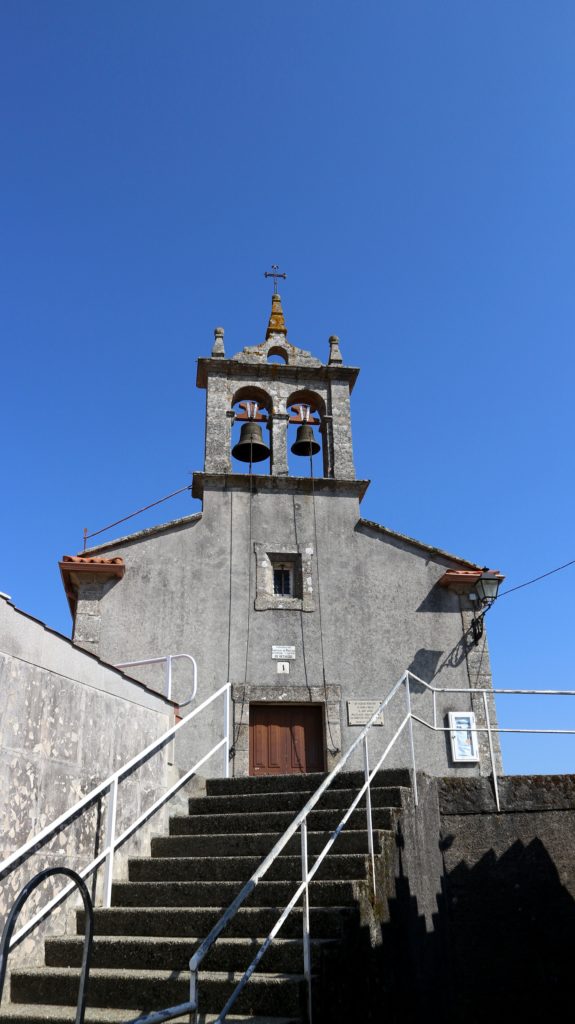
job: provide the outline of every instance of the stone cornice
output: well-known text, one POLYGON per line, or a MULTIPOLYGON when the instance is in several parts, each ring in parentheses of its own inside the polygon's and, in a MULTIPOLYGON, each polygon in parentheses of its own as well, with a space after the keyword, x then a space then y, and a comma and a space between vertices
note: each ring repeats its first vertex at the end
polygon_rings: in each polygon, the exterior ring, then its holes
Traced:
POLYGON ((235 490, 256 493, 305 494, 330 494, 334 496, 356 497, 361 501, 370 483, 370 480, 355 480, 301 477, 230 473, 225 474, 197 472, 193 474, 192 495, 196 498, 203 498, 205 490, 235 490))
POLYGON ((203 357, 197 360, 197 372, 196 385, 200 388, 206 388, 208 375, 214 375, 249 381, 259 380, 264 381, 272 381, 278 378, 295 382, 308 383, 315 380, 339 380, 347 382, 351 394, 359 373, 359 368, 339 365, 328 365, 312 366, 269 363, 242 362, 233 359, 211 358, 203 357))

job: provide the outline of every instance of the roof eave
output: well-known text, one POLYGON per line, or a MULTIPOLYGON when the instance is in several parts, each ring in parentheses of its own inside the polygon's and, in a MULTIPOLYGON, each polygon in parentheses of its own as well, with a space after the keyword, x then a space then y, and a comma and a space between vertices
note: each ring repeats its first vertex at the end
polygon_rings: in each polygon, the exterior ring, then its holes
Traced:
POLYGON ((365 526, 387 535, 395 539, 400 540, 430 554, 449 561, 464 566, 468 569, 483 572, 483 567, 466 559, 425 543, 409 536, 398 532, 375 522, 363 518, 358 521, 365 526))

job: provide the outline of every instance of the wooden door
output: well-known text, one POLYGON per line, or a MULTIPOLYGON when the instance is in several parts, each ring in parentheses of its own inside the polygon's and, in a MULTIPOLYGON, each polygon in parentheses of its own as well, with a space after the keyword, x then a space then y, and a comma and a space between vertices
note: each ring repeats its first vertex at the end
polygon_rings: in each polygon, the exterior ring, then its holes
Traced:
POLYGON ((250 775, 273 775, 324 771, 323 710, 322 705, 276 705, 272 704, 258 705, 250 704, 249 714, 250 760, 250 775))

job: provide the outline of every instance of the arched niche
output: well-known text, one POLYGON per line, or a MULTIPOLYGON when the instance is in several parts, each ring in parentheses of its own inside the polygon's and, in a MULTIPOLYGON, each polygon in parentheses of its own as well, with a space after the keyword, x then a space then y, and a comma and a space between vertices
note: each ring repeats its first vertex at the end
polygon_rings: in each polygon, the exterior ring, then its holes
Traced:
POLYGON ((299 389, 291 394, 286 401, 286 410, 288 414, 287 446, 289 463, 291 475, 300 476, 327 476, 329 468, 325 430, 325 419, 326 409, 325 402, 321 395, 308 389, 299 389), (297 455, 291 451, 293 444, 298 437, 298 430, 304 423, 311 427, 314 439, 320 446, 320 451, 312 457, 311 464, 309 456, 297 455))
POLYGON ((289 358, 287 350, 282 345, 275 345, 270 347, 267 354, 267 362, 273 362, 278 360, 284 364, 289 364, 289 358))
MULTIPOLYGON (((242 436, 242 427, 250 422, 256 425, 259 429, 262 444, 271 449, 270 436, 270 425, 272 409, 272 400, 270 395, 263 389, 256 386, 248 385, 240 388, 236 391, 232 399, 231 408, 228 415, 232 418, 230 444, 230 455, 232 459, 232 471, 239 472, 249 472, 250 464, 234 456, 233 451, 242 436)), ((266 474, 271 472, 270 453, 267 458, 255 460, 251 465, 251 473, 266 474)))

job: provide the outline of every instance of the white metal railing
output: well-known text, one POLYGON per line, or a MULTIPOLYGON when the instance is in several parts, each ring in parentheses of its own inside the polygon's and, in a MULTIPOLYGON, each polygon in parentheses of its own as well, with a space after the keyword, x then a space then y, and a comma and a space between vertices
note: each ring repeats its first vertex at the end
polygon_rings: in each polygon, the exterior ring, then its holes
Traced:
MULTIPOLYGON (((289 915, 303 896, 302 919, 304 974, 307 986, 308 1017, 311 1024, 312 1018, 311 993, 311 952, 309 918, 309 884, 362 798, 366 794, 366 819, 372 883, 375 895, 375 858, 370 785, 404 728, 408 724, 413 765, 415 756, 413 741, 409 675, 407 671, 392 688, 358 736, 292 822, 190 959, 190 1009, 198 1013, 198 972, 204 957, 235 914, 267 872, 275 860, 298 830, 301 829, 301 847, 302 879, 295 892, 234 989, 214 1024, 221 1024, 289 915), (313 863, 309 867, 307 837, 307 818, 323 795, 359 748, 363 749, 364 781, 342 819, 313 863), (369 766, 368 734, 375 721, 393 699, 402 685, 405 685, 406 701, 406 715, 372 770, 369 766)), ((149 1024, 154 1024, 155 1018, 148 1016, 149 1024)), ((416 783, 415 769, 412 773, 414 787, 416 783)), ((143 1024, 143 1017, 137 1024, 143 1024)))
MULTIPOLYGON (((229 775, 230 723, 230 685, 228 682, 168 730, 91 791, 71 808, 29 840, 14 853, 0 863, 0 881, 4 880, 9 873, 19 867, 24 861, 89 808, 104 794, 108 795, 105 847, 87 866, 77 872, 83 880, 105 862, 103 906, 110 907, 115 852, 179 790, 184 786, 200 767, 219 751, 223 750, 225 778, 229 775), (116 834, 118 793, 119 784, 174 739, 177 733, 222 695, 224 699, 223 737, 173 784, 148 808, 119 835, 116 834)), ((10 949, 18 944, 43 920, 66 899, 74 889, 74 882, 62 889, 33 916, 12 938, 10 949)))
MULTIPOLYGON (((434 732, 452 732, 452 727, 438 725, 437 694, 481 695, 486 726, 476 726, 474 732, 487 734, 497 810, 500 810, 496 760, 493 745, 493 733, 518 733, 575 735, 575 729, 528 729, 500 728, 490 722, 488 694, 575 696, 575 690, 542 690, 434 687, 407 670, 388 693, 359 735, 299 812, 190 959, 190 997, 187 1002, 130 1020, 127 1024, 157 1024, 191 1012, 198 1014, 198 971, 208 951, 299 829, 301 842, 301 882, 236 986, 214 1024, 222 1023, 291 912, 302 897, 302 924, 304 975, 307 983, 309 1019, 311 1023, 311 954, 309 916, 309 884, 365 794, 366 826, 371 880, 375 897, 375 855, 371 785, 401 734, 407 730, 414 803, 419 803, 413 726, 414 722, 434 732), (362 750, 364 781, 341 820, 310 867, 307 842, 308 816, 356 751, 362 750), (403 687, 405 695, 405 710, 400 722, 374 767, 370 768, 368 738, 374 723, 403 687), (432 694, 433 720, 429 722, 413 712, 410 685, 412 680, 432 694)), ((94 860, 78 874, 84 879, 106 860, 104 904, 110 906, 114 852, 186 783, 193 774, 220 749, 224 750, 224 776, 229 775, 231 685, 229 681, 157 740, 108 778, 57 820, 40 832, 0 865, 0 880, 105 793, 109 793, 106 846, 94 860), (224 737, 117 838, 116 831, 117 791, 119 783, 150 757, 173 739, 177 732, 223 694, 224 698, 224 737)), ((67 886, 12 938, 11 948, 17 944, 42 920, 69 895, 73 887, 67 886)), ((166 659, 150 659, 149 663, 166 659)))
POLYGON ((410 768, 415 806, 419 804, 413 724, 417 723, 435 732, 452 732, 452 728, 438 725, 437 694, 481 695, 486 725, 473 731, 487 733, 497 811, 500 807, 495 754, 492 733, 575 734, 574 729, 522 729, 500 728, 491 723, 487 698, 490 693, 503 694, 575 696, 575 690, 524 690, 512 689, 434 687, 407 670, 392 688, 356 739, 288 827, 195 952, 190 960, 190 998, 187 1002, 131 1020, 124 1024, 156 1024, 189 1013, 195 1013, 198 1022, 198 973, 205 956, 231 920, 265 875, 273 863, 299 829, 301 834, 301 882, 241 978, 213 1024, 222 1024, 237 998, 249 980, 285 921, 298 902, 302 899, 303 966, 307 987, 309 1023, 312 1019, 311 994, 311 953, 309 919, 309 884, 365 794, 365 806, 371 882, 376 896, 373 821, 371 798, 371 784, 400 735, 407 729, 411 764, 410 768), (307 820, 310 813, 352 756, 361 746, 363 753, 364 781, 344 815, 310 868, 308 859, 307 820), (373 725, 403 685, 405 689, 405 713, 393 736, 372 770, 369 763, 368 736, 373 725), (433 703, 433 722, 428 722, 413 712, 410 687, 411 680, 431 692, 433 703))
POLYGON ((123 663, 116 663, 115 668, 126 668, 165 663, 165 697, 170 700, 172 699, 172 665, 174 661, 184 659, 190 661, 193 666, 193 684, 191 696, 185 701, 179 704, 179 708, 184 707, 193 702, 197 692, 197 665, 195 659, 189 654, 183 653, 165 655, 164 656, 125 662, 123 663))
MULTIPOLYGON (((435 732, 453 732, 452 728, 437 725, 437 694, 470 694, 481 695, 485 720, 485 727, 474 726, 474 732, 487 734, 495 799, 497 811, 500 812, 500 803, 496 761, 493 746, 493 734, 575 735, 575 729, 536 729, 502 728, 491 723, 488 701, 489 694, 536 696, 575 696, 575 690, 512 689, 484 687, 462 689, 453 687, 434 687, 408 671, 406 675, 431 692, 433 704, 433 723, 428 722, 412 713, 412 720, 435 732)), ((415 784, 414 789, 415 803, 418 804, 417 789, 417 780, 414 773, 415 784)), ((413 770, 415 774, 415 758, 413 753, 413 770)))

